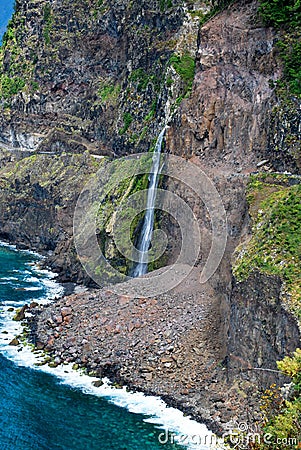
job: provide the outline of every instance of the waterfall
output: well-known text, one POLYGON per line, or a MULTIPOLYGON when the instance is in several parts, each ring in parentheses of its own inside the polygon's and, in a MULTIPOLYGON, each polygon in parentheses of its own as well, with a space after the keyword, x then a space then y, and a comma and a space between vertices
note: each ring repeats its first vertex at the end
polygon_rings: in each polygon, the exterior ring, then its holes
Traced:
POLYGON ((156 142, 155 148, 152 160, 152 165, 149 177, 149 182, 147 196, 147 203, 146 210, 140 235, 138 241, 137 249, 140 251, 139 259, 131 274, 132 277, 138 277, 147 273, 148 265, 148 252, 152 238, 154 221, 154 209, 156 197, 156 191, 158 184, 160 173, 160 158, 164 134, 165 132, 165 126, 160 133, 156 142))

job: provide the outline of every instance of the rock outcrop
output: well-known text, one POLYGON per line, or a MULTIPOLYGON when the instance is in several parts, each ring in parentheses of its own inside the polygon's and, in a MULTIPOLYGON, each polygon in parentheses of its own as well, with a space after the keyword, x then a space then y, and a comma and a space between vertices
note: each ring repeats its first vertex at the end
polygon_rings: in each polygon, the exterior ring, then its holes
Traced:
POLYGON ((16 155, 7 154, 6 162, 0 171, 0 234, 1 238, 17 244, 19 248, 30 249, 40 252, 46 256, 47 265, 60 274, 60 281, 89 282, 89 278, 82 268, 76 254, 73 242, 73 214, 78 195, 87 179, 101 166, 102 160, 94 157, 87 153, 73 155, 67 154, 56 155, 42 154, 36 154, 17 160, 16 155))

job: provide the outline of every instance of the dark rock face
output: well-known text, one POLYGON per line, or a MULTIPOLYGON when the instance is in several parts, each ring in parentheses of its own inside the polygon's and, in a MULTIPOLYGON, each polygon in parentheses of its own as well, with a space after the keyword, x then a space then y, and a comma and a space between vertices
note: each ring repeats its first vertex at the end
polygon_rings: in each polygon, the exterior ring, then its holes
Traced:
POLYGON ((255 381, 260 385, 269 386, 276 381, 281 382, 280 376, 264 369, 277 369, 275 362, 287 354, 291 354, 300 343, 300 334, 297 322, 284 308, 281 302, 281 281, 275 277, 255 273, 249 277, 247 281, 239 283, 234 282, 230 300, 231 304, 229 335, 229 350, 228 359, 229 377, 234 378, 239 374, 244 378, 255 381))
POLYGON ((51 268, 59 273, 61 281, 77 281, 88 282, 89 278, 83 270, 77 258, 73 242, 73 213, 78 195, 85 182, 97 169, 101 163, 101 160, 95 159, 86 153, 81 155, 63 155, 57 156, 46 154, 33 155, 21 159, 17 163, 12 155, 11 159, 0 171, 1 186, 0 197, 0 237, 16 244, 21 248, 29 248, 47 255, 47 263, 51 268))
MULTIPOLYGON (((42 0, 38 2, 26 1, 17 3, 17 12, 14 19, 16 39, 18 43, 19 61, 27 60, 28 70, 25 74, 21 66, 13 69, 15 75, 20 76, 29 86, 29 94, 20 93, 10 101, 10 114, 2 118, 0 123, 1 141, 12 147, 34 150, 46 147, 48 151, 52 148, 48 144, 49 136, 59 132, 55 145, 66 151, 75 151, 68 141, 68 133, 80 136, 85 150, 93 142, 96 153, 114 153, 119 155, 132 152, 137 144, 139 151, 146 151, 150 141, 157 133, 159 120, 164 114, 164 94, 160 86, 164 79, 167 63, 176 43, 175 37, 183 22, 184 10, 181 1, 174 1, 172 8, 162 8, 158 1, 126 2, 116 0, 112 2, 94 0, 55 2, 42 0), (125 114, 130 115, 132 122, 129 132, 123 132, 125 114), (155 102, 157 122, 146 119, 155 102), (30 93, 32 83, 36 83, 36 90, 30 93)), ((4 54, 4 71, 9 74, 15 61, 9 45, 4 54)))

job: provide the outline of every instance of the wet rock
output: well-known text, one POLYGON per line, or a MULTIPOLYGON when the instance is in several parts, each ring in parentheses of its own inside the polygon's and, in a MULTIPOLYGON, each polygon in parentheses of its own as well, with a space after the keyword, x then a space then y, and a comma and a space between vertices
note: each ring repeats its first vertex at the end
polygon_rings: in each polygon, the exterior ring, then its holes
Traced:
POLYGON ((31 302, 29 306, 30 309, 33 309, 38 307, 40 305, 36 302, 31 302))
POLYGON ((92 384, 92 385, 96 387, 100 387, 104 385, 102 384, 104 384, 102 380, 95 380, 97 381, 93 381, 92 384))
POLYGON ((40 341, 37 341, 35 344, 35 349, 38 350, 43 350, 45 348, 45 344, 40 341))
POLYGON ((13 320, 17 321, 21 321, 25 319, 25 314, 26 310, 30 309, 29 308, 28 305, 24 305, 22 308, 18 309, 14 317, 13 316, 13 320))

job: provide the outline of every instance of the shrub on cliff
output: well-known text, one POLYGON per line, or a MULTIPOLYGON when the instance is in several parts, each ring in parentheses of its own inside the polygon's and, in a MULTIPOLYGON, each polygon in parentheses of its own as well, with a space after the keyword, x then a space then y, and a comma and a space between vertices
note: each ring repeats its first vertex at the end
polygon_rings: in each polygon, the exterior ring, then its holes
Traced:
POLYGON ((256 450, 281 450, 286 447, 293 449, 301 449, 301 354, 301 349, 297 349, 294 353, 292 357, 286 357, 281 361, 277 362, 278 369, 285 375, 291 378, 292 382, 289 399, 284 399, 281 394, 280 390, 273 386, 264 393, 262 400, 262 404, 261 408, 264 416, 260 432, 261 438, 255 443, 249 443, 249 449, 256 450))
POLYGON ((270 0, 266 1, 261 1, 260 8, 260 13, 266 24, 271 26, 278 27, 283 25, 288 26, 295 27, 300 25, 301 17, 301 5, 299 0, 270 0))

